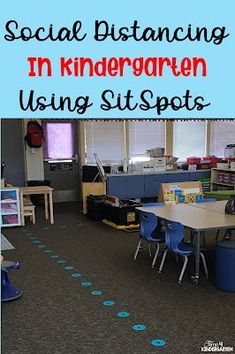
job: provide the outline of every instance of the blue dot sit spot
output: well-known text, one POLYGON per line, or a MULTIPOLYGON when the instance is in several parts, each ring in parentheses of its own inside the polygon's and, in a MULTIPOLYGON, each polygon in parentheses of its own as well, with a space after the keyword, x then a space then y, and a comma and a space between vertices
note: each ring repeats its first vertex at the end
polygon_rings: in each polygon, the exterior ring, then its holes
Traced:
POLYGON ((146 326, 142 324, 136 324, 132 326, 132 329, 136 331, 142 331, 146 329, 146 326))
POLYGON ((151 340, 151 344, 154 346, 164 346, 166 343, 167 342, 163 339, 157 339, 159 338, 151 340))
POLYGON ((92 282, 88 281, 84 281, 80 283, 81 286, 86 287, 90 287, 92 284, 92 282))
POLYGON ((65 260, 58 260, 57 263, 60 264, 64 264, 65 262, 65 260))
POLYGON ((82 277, 82 274, 78 272, 74 273, 73 272, 72 277, 76 278, 81 277, 82 277))
POLYGON ((38 247, 41 248, 45 248, 46 246, 42 244, 39 244, 38 247))
POLYGON ((72 266, 65 266, 64 269, 67 270, 71 270, 75 268, 72 266))
POLYGON ((102 304, 105 306, 112 306, 116 303, 112 300, 106 300, 108 301, 104 301, 102 304))
POLYGON ((55 259, 59 258, 59 255, 52 255, 51 258, 55 259))
POLYGON ((36 240, 38 238, 34 236, 30 236, 29 239, 34 240, 36 240))
POLYGON ((93 291, 92 290, 90 294, 93 296, 98 296, 102 294, 102 291, 96 290, 93 291))
POLYGON ((47 249, 43 251, 46 253, 50 253, 54 252, 50 249, 47 249))
POLYGON ((34 244, 38 244, 42 242, 39 240, 34 240, 33 242, 34 244))
POLYGON ((121 311, 117 313, 117 317, 122 318, 130 317, 128 316, 131 314, 128 314, 130 313, 125 311, 121 311))

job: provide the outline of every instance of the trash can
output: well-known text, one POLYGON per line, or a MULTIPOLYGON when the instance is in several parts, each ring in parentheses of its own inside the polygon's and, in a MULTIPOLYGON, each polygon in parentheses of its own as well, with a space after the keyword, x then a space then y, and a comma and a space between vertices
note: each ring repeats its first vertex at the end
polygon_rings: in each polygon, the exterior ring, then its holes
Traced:
POLYGON ((226 241, 219 242, 216 247, 216 287, 222 290, 226 291, 235 292, 235 240, 224 240, 226 241))
MULTIPOLYGON (((26 182, 29 187, 36 186, 49 186, 50 188, 51 182, 50 180, 30 180, 26 182)), ((35 206, 43 205, 44 201, 44 197, 40 195, 31 195, 30 198, 32 202, 35 206)))
POLYGON ((94 195, 90 194, 87 198, 87 216, 88 216, 94 220, 96 221, 100 221, 103 219, 104 215, 104 202, 105 198, 104 195, 94 195))

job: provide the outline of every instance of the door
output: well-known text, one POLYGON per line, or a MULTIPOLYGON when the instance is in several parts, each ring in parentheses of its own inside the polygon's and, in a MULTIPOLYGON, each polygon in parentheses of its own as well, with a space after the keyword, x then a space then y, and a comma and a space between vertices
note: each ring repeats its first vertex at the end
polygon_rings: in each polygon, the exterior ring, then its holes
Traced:
POLYGON ((54 188, 53 201, 57 202, 70 201, 78 201, 80 194, 79 188, 80 182, 78 156, 78 122, 75 120, 56 120, 50 121, 46 120, 42 122, 45 134, 44 153, 44 172, 45 180, 49 180, 52 188, 54 188))

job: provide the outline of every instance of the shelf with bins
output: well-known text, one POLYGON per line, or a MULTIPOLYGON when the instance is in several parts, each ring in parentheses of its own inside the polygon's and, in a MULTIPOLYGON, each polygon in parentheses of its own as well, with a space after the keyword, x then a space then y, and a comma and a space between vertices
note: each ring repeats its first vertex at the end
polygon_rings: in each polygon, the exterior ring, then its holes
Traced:
POLYGON ((20 226, 21 224, 20 210, 19 193, 19 188, 4 188, 2 189, 1 190, 1 226, 4 227, 20 226))
POLYGON ((211 171, 211 191, 222 190, 235 190, 235 170, 230 169, 228 168, 224 169, 220 168, 212 168, 211 171))

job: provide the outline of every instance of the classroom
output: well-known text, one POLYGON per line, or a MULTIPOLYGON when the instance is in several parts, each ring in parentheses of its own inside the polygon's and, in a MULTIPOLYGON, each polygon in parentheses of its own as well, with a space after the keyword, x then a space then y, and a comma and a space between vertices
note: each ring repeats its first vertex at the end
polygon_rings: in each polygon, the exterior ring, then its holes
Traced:
POLYGON ((69 353, 98 354, 143 354, 147 353, 194 354, 206 351, 234 352, 235 348, 234 335, 235 315, 235 119, 228 119, 64 119, 1 119, 1 289, 2 311, 2 353, 7 354, 30 354, 35 353, 62 354, 69 353))

